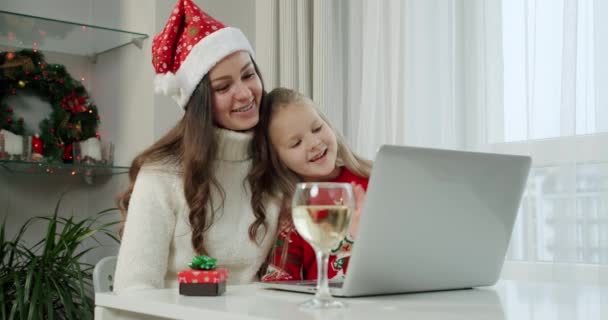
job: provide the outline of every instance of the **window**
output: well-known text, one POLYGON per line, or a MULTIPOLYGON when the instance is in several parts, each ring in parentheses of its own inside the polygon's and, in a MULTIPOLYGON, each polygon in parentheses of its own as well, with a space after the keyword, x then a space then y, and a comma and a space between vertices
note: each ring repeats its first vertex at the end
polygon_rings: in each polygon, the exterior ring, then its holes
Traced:
POLYGON ((503 126, 502 131, 492 135, 497 148, 531 154, 535 160, 524 196, 508 255, 510 259, 527 261, 608 264, 608 138, 608 95, 599 89, 608 87, 608 24, 606 16, 608 5, 603 1, 539 0, 509 0, 502 3, 503 53, 503 126))

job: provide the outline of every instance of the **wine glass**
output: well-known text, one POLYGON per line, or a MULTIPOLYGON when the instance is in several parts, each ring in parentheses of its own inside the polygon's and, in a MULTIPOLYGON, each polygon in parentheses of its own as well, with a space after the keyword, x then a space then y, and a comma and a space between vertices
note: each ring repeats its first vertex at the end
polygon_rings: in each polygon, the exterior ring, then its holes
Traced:
POLYGON ((340 308, 345 307, 344 303, 333 298, 329 290, 328 279, 328 261, 330 252, 343 240, 347 233, 354 208, 354 197, 351 185, 347 183, 314 182, 297 183, 292 202, 292 216, 295 227, 301 236, 305 240, 312 246, 316 253, 318 276, 316 294, 313 298, 301 304, 301 308, 310 309, 340 308))

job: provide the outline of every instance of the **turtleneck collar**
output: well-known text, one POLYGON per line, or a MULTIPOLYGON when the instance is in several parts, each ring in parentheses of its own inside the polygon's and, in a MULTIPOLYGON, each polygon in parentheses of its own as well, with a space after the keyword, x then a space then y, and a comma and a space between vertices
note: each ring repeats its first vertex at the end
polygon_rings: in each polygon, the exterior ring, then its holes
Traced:
POLYGON ((250 159, 249 148, 253 138, 253 132, 239 132, 216 127, 215 131, 215 135, 217 139, 218 147, 217 158, 218 160, 233 161, 242 161, 250 159))

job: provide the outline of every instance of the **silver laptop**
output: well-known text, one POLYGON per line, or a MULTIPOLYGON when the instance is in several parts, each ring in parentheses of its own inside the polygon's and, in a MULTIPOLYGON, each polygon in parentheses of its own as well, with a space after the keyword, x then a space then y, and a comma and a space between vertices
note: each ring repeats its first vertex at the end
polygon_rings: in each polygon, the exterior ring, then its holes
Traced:
MULTIPOLYGON (((359 233, 354 245, 345 279, 341 282, 331 282, 330 287, 335 296, 358 296, 459 289, 493 285, 499 277, 530 168, 531 157, 387 145, 381 147, 375 160, 359 227, 359 233)), ((263 283, 262 287, 294 291, 314 293, 316 281, 280 281, 263 283)))

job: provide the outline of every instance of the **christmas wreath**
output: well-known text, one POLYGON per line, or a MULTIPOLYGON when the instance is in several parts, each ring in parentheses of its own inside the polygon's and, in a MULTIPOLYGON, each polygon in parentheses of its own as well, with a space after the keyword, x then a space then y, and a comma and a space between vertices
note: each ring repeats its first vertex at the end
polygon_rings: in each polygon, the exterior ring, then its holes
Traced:
POLYGON ((99 116, 96 106, 92 103, 86 90, 81 82, 72 78, 63 65, 47 63, 41 53, 36 50, 23 50, 16 52, 8 51, 0 52, 0 129, 4 129, 18 135, 31 135, 33 132, 26 132, 23 118, 15 119, 15 106, 8 105, 7 98, 20 93, 32 93, 49 103, 52 109, 49 117, 39 123, 39 134, 43 144, 45 159, 50 162, 57 161, 71 162, 72 143, 98 136, 97 128, 99 123, 99 116))

